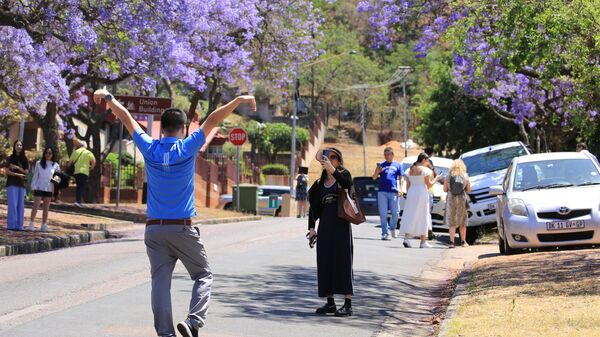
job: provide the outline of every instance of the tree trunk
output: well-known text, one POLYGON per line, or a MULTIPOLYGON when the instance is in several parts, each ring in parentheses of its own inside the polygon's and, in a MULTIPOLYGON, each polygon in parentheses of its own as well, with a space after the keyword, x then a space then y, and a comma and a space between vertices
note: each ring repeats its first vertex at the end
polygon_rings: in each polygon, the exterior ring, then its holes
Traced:
MULTIPOLYGON (((188 111, 187 117, 186 130, 186 138, 189 134, 189 127, 194 116, 200 99, 201 97, 201 93, 197 90, 196 89, 190 103, 190 107, 188 111)), ((197 119, 200 120, 200 118, 197 119)))
POLYGON ((50 147, 56 149, 58 142, 58 134, 56 118, 57 116, 57 108, 55 103, 51 102, 46 105, 46 113, 43 117, 35 113, 30 113, 31 116, 42 129, 43 132, 44 144, 45 147, 50 147))

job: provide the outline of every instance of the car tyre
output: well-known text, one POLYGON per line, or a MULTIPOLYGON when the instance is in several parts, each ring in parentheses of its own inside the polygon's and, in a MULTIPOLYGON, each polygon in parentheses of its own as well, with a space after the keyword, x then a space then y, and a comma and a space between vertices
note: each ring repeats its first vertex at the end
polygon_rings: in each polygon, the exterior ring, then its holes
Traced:
POLYGON ((227 203, 226 205, 225 203, 224 210, 233 210, 233 204, 231 203, 227 203))
POLYGON ((499 236, 499 240, 498 241, 500 254, 505 255, 512 255, 516 253, 516 250, 512 248, 506 240, 499 236))

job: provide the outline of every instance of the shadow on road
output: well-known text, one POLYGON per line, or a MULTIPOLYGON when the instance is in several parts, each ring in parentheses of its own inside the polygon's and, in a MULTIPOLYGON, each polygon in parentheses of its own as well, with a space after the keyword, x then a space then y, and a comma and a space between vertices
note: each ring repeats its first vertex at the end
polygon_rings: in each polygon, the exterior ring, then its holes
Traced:
MULTIPOLYGON (((228 308, 228 317, 235 318, 244 317, 258 319, 284 321, 292 323, 305 323, 309 320, 315 322, 357 327, 372 331, 379 331, 384 320, 392 318, 393 322, 400 324, 404 322, 426 321, 431 315, 432 304, 423 299, 436 290, 435 285, 405 277, 401 280, 395 276, 375 274, 367 271, 355 271, 353 307, 355 311, 352 318, 323 317, 315 314, 315 309, 323 304, 325 300, 317 298, 316 268, 307 268, 295 266, 275 266, 263 274, 234 275, 218 274, 214 276, 213 300, 228 308)), ((343 304, 342 296, 335 296, 338 307, 343 304)), ((174 277, 188 279, 187 275, 179 274, 174 277)))

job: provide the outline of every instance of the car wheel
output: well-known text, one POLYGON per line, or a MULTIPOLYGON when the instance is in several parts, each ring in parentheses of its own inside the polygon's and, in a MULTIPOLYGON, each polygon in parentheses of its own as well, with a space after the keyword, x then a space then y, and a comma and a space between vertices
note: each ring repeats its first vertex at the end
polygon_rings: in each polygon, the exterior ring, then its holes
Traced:
POLYGON ((478 236, 477 229, 477 227, 467 227, 466 240, 469 245, 473 245, 475 242, 478 236))
MULTIPOLYGON (((506 240, 499 236, 499 242, 498 240, 500 254, 505 255, 511 255, 517 253, 515 252, 517 251, 510 247, 509 243, 506 240)), ((506 237, 506 235, 504 232, 504 236, 506 237)))
POLYGON ((224 209, 227 210, 233 210, 233 204, 231 203, 227 203, 226 205, 225 203, 224 209))

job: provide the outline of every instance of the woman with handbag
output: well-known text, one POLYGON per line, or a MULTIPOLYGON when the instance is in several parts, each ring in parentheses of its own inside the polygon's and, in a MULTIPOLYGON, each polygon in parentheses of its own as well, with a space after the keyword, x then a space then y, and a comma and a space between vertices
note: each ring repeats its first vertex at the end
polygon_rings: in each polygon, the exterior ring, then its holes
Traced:
POLYGON ((53 180, 56 172, 60 171, 60 167, 55 160, 53 148, 45 148, 41 159, 37 161, 34 167, 31 185, 34 197, 34 202, 31 211, 30 221, 28 229, 30 231, 34 231, 34 222, 40 203, 43 198, 43 211, 41 229, 42 232, 47 232, 48 228, 47 224, 49 207, 53 192, 53 180))
POLYGON ((470 181, 465 164, 462 160, 458 159, 451 164, 448 177, 444 180, 444 192, 447 192, 446 203, 446 211, 445 218, 449 228, 449 248, 454 248, 455 232, 458 226, 461 240, 461 246, 465 247, 468 246, 466 239, 466 230, 468 219, 467 213, 468 207, 468 198, 467 193, 471 191, 470 181))
POLYGON ((316 159, 321 163, 323 170, 320 179, 314 182, 309 191, 309 240, 316 237, 317 257, 318 297, 327 297, 327 303, 316 310, 316 314, 326 314, 330 313, 343 317, 352 315, 351 299, 353 294, 353 243, 351 225, 349 221, 338 216, 338 194, 340 189, 351 190, 352 186, 352 178, 348 170, 343 167, 343 158, 341 152, 333 147, 318 152, 316 159), (345 295, 345 301, 343 306, 337 310, 334 299, 335 294, 345 295), (320 220, 318 228, 315 232, 316 220, 320 220))

